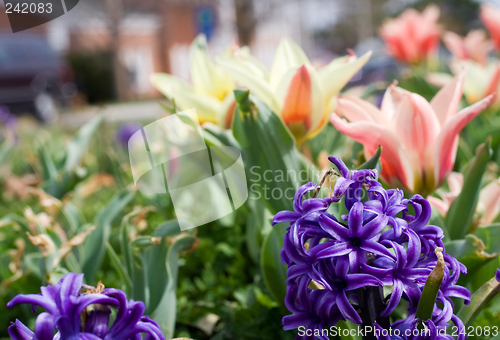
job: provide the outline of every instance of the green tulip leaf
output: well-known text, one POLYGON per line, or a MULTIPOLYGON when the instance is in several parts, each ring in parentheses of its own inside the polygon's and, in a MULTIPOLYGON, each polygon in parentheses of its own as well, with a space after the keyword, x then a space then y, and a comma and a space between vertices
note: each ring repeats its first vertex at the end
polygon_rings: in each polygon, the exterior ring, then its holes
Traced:
POLYGON ((96 272, 100 268, 106 252, 106 243, 109 239, 112 223, 119 215, 135 195, 135 191, 127 191, 115 195, 107 205, 100 211, 95 220, 96 228, 87 238, 84 243, 85 255, 85 259, 82 267, 86 281, 90 283, 95 280, 96 272))
POLYGON ((481 179, 488 163, 492 156, 491 142, 491 138, 488 138, 487 141, 479 146, 476 151, 476 155, 468 167, 464 176, 464 184, 461 192, 451 205, 446 217, 445 221, 450 238, 454 240, 464 238, 471 226, 478 200, 479 193, 481 188, 481 179))
POLYGON ((167 283, 161 296, 161 300, 155 310, 151 314, 151 318, 158 323, 164 334, 167 339, 171 339, 174 333, 176 316, 176 297, 178 268, 178 261, 181 251, 189 249, 192 246, 196 239, 195 237, 187 233, 183 233, 174 238, 169 246, 165 260, 165 264, 167 273, 167 283))
POLYGON ((75 137, 71 140, 67 146, 66 154, 66 158, 64 166, 65 170, 69 171, 70 170, 79 163, 93 136, 101 124, 104 118, 104 115, 99 115, 88 122, 80 128, 75 137))
POLYGON ((492 299, 500 293, 500 283, 493 277, 476 291, 472 295, 470 304, 462 307, 457 315, 462 321, 466 327, 472 325, 474 320, 477 316, 488 303, 492 301, 492 299))

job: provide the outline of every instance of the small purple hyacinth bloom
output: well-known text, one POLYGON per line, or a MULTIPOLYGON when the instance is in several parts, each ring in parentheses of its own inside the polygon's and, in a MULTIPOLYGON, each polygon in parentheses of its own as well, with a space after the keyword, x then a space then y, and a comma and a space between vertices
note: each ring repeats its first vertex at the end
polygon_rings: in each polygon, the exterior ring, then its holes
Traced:
POLYGON ((495 273, 496 280, 499 282, 500 282, 500 269, 497 269, 495 273))
MULTIPOLYGON (((454 298, 464 299, 467 305, 470 301, 470 292, 457 284, 460 274, 466 274, 466 267, 444 251, 443 241, 444 233, 438 226, 428 225, 431 214, 430 204, 420 194, 406 199, 402 190, 385 188, 377 181, 377 172, 373 170, 349 170, 339 158, 331 157, 330 161, 336 166, 340 174, 335 183, 333 197, 319 198, 307 198, 308 193, 317 189, 318 183, 308 183, 299 188, 294 198, 293 211, 283 211, 276 214, 272 223, 289 223, 281 254, 282 261, 288 266, 287 273, 285 305, 292 314, 283 317, 283 329, 288 330, 305 327, 305 336, 297 335, 297 339, 314 339, 306 334, 335 325, 340 319, 380 329, 400 329, 402 334, 411 334, 419 322, 415 315, 427 278, 438 262, 435 248, 441 248, 445 265, 444 276, 436 300, 431 319, 421 321, 431 330, 430 336, 401 336, 397 340, 450 339, 442 331, 452 321, 460 331, 457 340, 464 340, 464 324, 454 313, 454 298), (389 316, 403 301, 407 301, 407 318, 390 323, 389 316), (381 304, 377 305, 360 299, 371 294, 379 296, 381 304), (341 209, 328 209, 343 200, 347 214, 340 214, 341 209), (381 286, 392 288, 386 297, 381 286)), ((496 276, 500 280, 500 269, 496 276)))
POLYGON ((145 308, 143 302, 139 301, 127 300, 124 292, 117 289, 105 289, 100 293, 83 294, 80 292, 82 288, 83 274, 68 273, 57 284, 41 287, 41 294, 17 295, 6 306, 10 308, 21 303, 30 303, 35 312, 37 305, 47 310, 36 317, 34 333, 17 319, 8 329, 8 333, 13 340, 97 340, 101 339, 110 340, 136 340, 143 339, 141 333, 146 333, 145 340, 165 340, 159 326, 147 316, 143 316, 145 308), (114 323, 109 328, 109 316, 112 308, 117 308, 117 314, 114 323), (81 316, 84 311, 87 316, 86 320, 82 320, 81 316), (54 330, 58 331, 54 336, 54 330))
POLYGON ((142 128, 142 125, 137 123, 132 122, 128 122, 121 125, 118 130, 116 134, 116 141, 121 145, 127 148, 129 139, 131 138, 133 134, 142 128))
POLYGON ((8 128, 12 128, 16 126, 17 124, 17 117, 10 113, 10 112, 7 107, 3 106, 0 105, 0 122, 8 128))

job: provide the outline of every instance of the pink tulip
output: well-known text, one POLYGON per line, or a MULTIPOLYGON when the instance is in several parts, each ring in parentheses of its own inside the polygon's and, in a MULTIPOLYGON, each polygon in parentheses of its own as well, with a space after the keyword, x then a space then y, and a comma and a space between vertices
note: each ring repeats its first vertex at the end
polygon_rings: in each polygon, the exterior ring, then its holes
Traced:
POLYGON ((487 40, 485 32, 481 30, 472 30, 463 38, 452 32, 445 32, 443 36, 443 40, 446 46, 451 51, 452 55, 460 60, 472 60, 482 65, 486 65, 488 61, 488 56, 490 48, 490 42, 487 40))
POLYGON ((489 31, 490 37, 494 44, 497 49, 500 50, 500 9, 491 4, 484 4, 481 6, 480 17, 488 31, 489 31))
MULTIPOLYGON (((500 177, 499 179, 490 183, 483 188, 480 192, 476 209, 476 218, 475 223, 479 225, 488 225, 494 222, 496 218, 500 213, 500 177)), ((441 190, 439 189, 436 191, 442 199, 432 196, 428 196, 427 199, 432 206, 443 216, 446 215, 452 203, 462 190, 463 184, 463 175, 460 173, 453 172, 448 175, 447 181, 450 191, 441 190)))
POLYGON ((388 19, 382 26, 380 30, 380 34, 387 46, 389 53, 396 59, 400 61, 412 64, 418 64, 435 52, 438 46, 441 33, 441 28, 437 23, 440 13, 439 8, 435 5, 429 5, 421 14, 413 9, 407 9, 398 17, 394 19, 388 19))
POLYGON ((437 93, 430 103, 419 95, 400 88, 393 84, 387 90, 380 109, 368 102, 357 98, 345 97, 339 99, 336 113, 331 114, 330 119, 335 128, 363 145, 366 157, 371 157, 380 144, 383 149, 381 158, 382 168, 382 177, 389 185, 403 188, 410 192, 426 195, 434 191, 452 170, 457 152, 459 132, 476 116, 490 104, 492 96, 487 97, 477 103, 457 112, 462 95, 463 74, 454 79, 437 93), (340 117, 348 118, 349 122, 340 117))

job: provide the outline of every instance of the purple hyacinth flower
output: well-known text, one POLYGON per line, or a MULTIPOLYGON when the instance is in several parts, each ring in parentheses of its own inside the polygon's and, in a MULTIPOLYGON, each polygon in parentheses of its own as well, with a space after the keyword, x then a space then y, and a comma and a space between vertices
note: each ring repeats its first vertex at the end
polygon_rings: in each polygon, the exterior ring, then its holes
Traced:
POLYGON ((126 301, 125 293, 116 289, 106 289, 101 293, 84 294, 80 293, 82 288, 83 274, 68 273, 57 284, 41 287, 41 294, 17 295, 6 306, 10 308, 21 303, 28 303, 35 307, 39 306, 47 310, 36 317, 34 333, 18 320, 12 323, 8 330, 9 334, 13 340, 57 340, 61 339, 72 340, 95 340, 99 339, 114 340, 135 340, 142 339, 141 333, 146 332, 146 339, 165 340, 158 325, 147 317, 143 316, 144 306, 143 302, 126 301), (118 308, 117 316, 112 326, 109 329, 109 322, 110 308, 118 308), (84 311, 88 316, 86 321, 82 323, 81 316, 84 311), (55 336, 53 330, 57 330, 55 336))
POLYGON ((129 122, 121 125, 118 130, 116 134, 116 141, 121 145, 125 147, 129 146, 128 145, 128 142, 132 135, 142 128, 142 125, 137 123, 129 122))
MULTIPOLYGON (((273 223, 289 223, 281 252, 282 261, 288 266, 287 273, 285 306, 293 314, 283 317, 283 329, 289 330, 304 326, 308 329, 320 331, 342 320, 349 320, 356 323, 380 328, 382 324, 389 326, 389 316, 404 299, 408 301, 407 318, 395 322, 390 326, 395 329, 414 331, 417 324, 415 313, 427 279, 437 262, 436 247, 443 248, 445 269, 442 283, 438 293, 431 319, 423 321, 429 329, 437 332, 453 322, 460 331, 464 329, 463 323, 454 313, 454 298, 464 299, 466 304, 470 302, 470 292, 465 288, 457 285, 460 274, 466 272, 466 267, 444 251, 442 228, 428 224, 431 214, 429 202, 419 195, 404 199, 403 191, 396 189, 384 189, 376 179, 376 170, 349 170, 339 158, 330 158, 341 174, 334 184, 333 197, 321 198, 306 198, 306 194, 317 189, 317 183, 309 183, 299 188, 293 202, 294 211, 283 211, 276 214, 273 223), (341 209, 329 209, 331 205, 340 202, 343 197, 348 213, 340 216, 330 214, 341 209), (368 295, 379 296, 382 305, 376 306, 360 299, 368 295), (391 294, 385 296, 380 288, 367 288, 381 285, 392 288, 391 294)), ((411 336, 393 337, 392 340, 449 339, 448 335, 439 333, 434 336, 411 336)), ((313 337, 306 335, 297 339, 308 339, 313 337)))
POLYGON ((496 280, 499 282, 500 282, 500 269, 497 269, 495 273, 496 280))

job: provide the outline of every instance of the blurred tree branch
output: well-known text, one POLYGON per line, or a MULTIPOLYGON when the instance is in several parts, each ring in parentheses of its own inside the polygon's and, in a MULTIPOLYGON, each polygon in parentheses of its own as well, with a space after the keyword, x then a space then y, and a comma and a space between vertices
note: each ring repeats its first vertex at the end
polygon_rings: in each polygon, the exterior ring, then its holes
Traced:
POLYGON ((121 62, 119 53, 120 51, 120 29, 122 21, 124 17, 124 11, 123 0, 106 0, 107 13, 109 21, 110 41, 110 49, 112 56, 113 69, 115 84, 115 93, 118 100, 123 100, 127 97, 128 86, 127 71, 125 67, 121 62))
POLYGON ((253 0, 234 0, 234 3, 236 15, 236 25, 238 37, 239 44, 242 46, 249 46, 255 36, 256 20, 255 16, 253 0))

